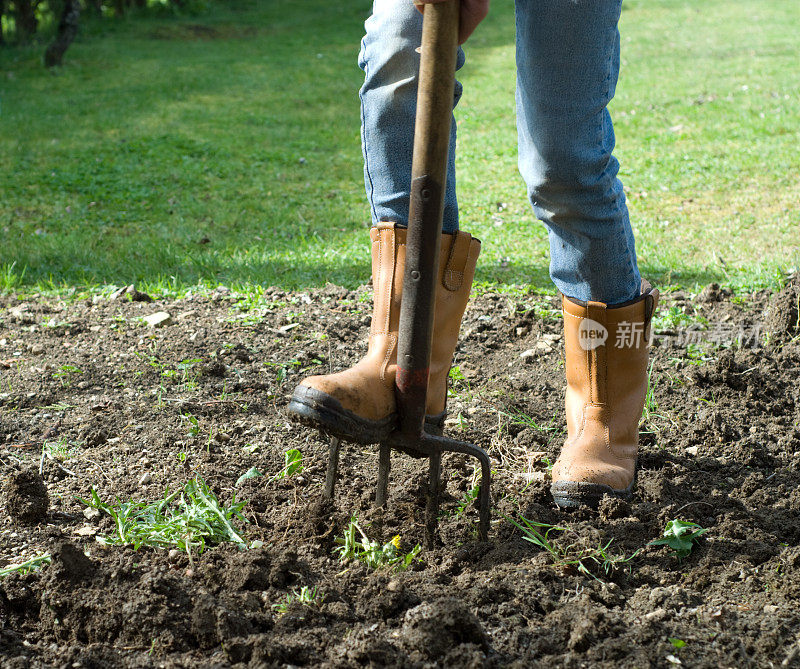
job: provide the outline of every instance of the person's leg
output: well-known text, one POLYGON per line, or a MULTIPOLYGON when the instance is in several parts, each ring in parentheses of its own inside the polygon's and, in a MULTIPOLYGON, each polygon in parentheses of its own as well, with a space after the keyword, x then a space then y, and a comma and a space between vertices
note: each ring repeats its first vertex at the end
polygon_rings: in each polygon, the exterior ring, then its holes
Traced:
MULTIPOLYGON (((407 227, 419 63, 419 54, 416 50, 421 44, 422 15, 415 9, 411 0, 374 0, 372 14, 365 23, 366 33, 361 43, 359 63, 365 74, 364 84, 360 91, 365 187, 371 211, 372 224, 387 220, 407 227)), ((458 231, 458 209, 455 184, 456 123, 452 122, 443 223, 443 232, 450 233, 458 231)), ((460 98, 462 89, 460 83, 455 84, 454 108, 460 98)), ((464 52, 459 48, 458 69, 464 64, 464 52)))
POLYGON ((619 165, 612 153, 616 141, 607 106, 614 94, 619 70, 619 34, 617 28, 622 0, 516 0, 517 56, 517 108, 519 147, 519 167, 536 215, 549 229, 551 252, 551 276, 558 289, 566 296, 583 300, 596 300, 612 305, 628 301, 639 294, 640 281, 633 238, 623 188, 617 176, 619 165))
POLYGON ((617 28, 622 0, 516 0, 517 30, 519 164, 535 213, 548 226, 551 246, 551 277, 563 296, 567 391, 566 398, 567 439, 552 470, 551 491, 558 506, 597 505, 604 494, 627 496, 634 487, 639 425, 647 387, 648 331, 659 294, 640 279, 622 184, 617 177, 619 164, 612 154, 615 138, 607 106, 614 94, 619 70, 619 36, 617 28))

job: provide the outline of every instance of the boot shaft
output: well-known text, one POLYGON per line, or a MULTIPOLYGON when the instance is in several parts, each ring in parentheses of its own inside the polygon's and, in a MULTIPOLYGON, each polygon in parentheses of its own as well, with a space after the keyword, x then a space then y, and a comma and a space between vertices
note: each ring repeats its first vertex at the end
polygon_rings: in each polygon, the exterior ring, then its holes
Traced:
POLYGON ((586 405, 607 414, 611 443, 635 443, 638 423, 647 389, 647 372, 652 315, 658 298, 658 292, 650 290, 649 283, 645 289, 649 291, 630 304, 611 308, 602 303, 591 301, 583 303, 564 297, 562 301, 564 319, 567 389, 567 412, 568 432, 573 435, 578 429, 586 405))
MULTIPOLYGON (((460 328, 461 320, 467 304, 481 245, 479 241, 463 231, 452 234, 443 233, 440 249, 438 277, 436 288, 427 413, 432 416, 445 410, 447 379, 460 328)), ((380 377, 393 384, 397 363, 397 339, 405 262, 406 229, 389 222, 384 222, 371 229, 374 306, 368 356, 380 365, 380 377)))
MULTIPOLYGON (((371 334, 397 332, 399 328, 399 314, 402 292, 407 230, 392 223, 383 222, 370 230, 372 253, 372 276, 374 295, 374 307, 371 334)), ((443 315, 436 325, 450 328, 453 314, 463 314, 469 294, 481 245, 480 241, 463 231, 452 234, 443 233, 441 245, 436 300, 436 307, 443 315)), ((439 333, 440 329, 435 327, 434 332, 439 333)))
POLYGON ((378 335, 389 335, 398 331, 405 257, 406 229, 397 227, 395 223, 381 223, 370 230, 372 264, 373 312, 370 333, 371 337, 378 335))

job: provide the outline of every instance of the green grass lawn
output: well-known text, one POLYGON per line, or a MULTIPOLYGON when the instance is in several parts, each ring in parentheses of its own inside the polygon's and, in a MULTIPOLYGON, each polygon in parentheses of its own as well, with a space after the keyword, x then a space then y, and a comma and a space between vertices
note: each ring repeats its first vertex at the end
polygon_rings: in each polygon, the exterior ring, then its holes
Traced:
MULTIPOLYGON (((41 67, 41 46, 0 50, 0 269, 0 289, 137 283, 162 288, 208 283, 281 285, 296 288, 335 283, 353 286, 368 280, 367 208, 363 193, 357 90, 363 77, 355 62, 369 2, 330 3, 323 0, 276 0, 213 7, 203 16, 176 18, 136 17, 87 25, 67 55, 65 68, 53 74, 41 67)), ((780 0, 625 0, 622 23, 623 69, 613 109, 618 147, 643 273, 659 282, 689 286, 714 280, 735 286, 768 285, 780 270, 799 265, 800 103, 796 66, 800 3, 780 0)), ((496 0, 489 18, 468 44, 468 61, 461 74, 466 90, 459 109, 459 175, 462 227, 485 240, 478 280, 492 284, 522 284, 549 291, 546 233, 532 215, 516 165, 512 3, 496 0)))

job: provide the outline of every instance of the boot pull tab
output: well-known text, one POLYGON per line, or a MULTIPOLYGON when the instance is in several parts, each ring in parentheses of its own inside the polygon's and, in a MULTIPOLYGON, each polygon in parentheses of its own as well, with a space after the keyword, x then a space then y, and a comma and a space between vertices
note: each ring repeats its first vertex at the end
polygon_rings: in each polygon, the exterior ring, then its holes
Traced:
POLYGON ((644 340, 649 345, 651 338, 651 323, 653 315, 659 299, 659 291, 655 289, 652 289, 644 295, 645 301, 644 308, 644 340))
MULTIPOLYGON (((588 380, 589 402, 594 405, 605 405, 607 401, 607 348, 614 344, 604 339, 599 345, 586 348, 586 366, 588 373, 588 380)), ((594 328, 596 323, 605 333, 605 337, 609 336, 606 304, 589 300, 586 304, 585 311, 585 318, 594 322, 589 324, 594 328)))
POLYGON ((448 290, 454 292, 459 290, 463 284, 464 272, 468 259, 472 236, 468 233, 458 232, 452 235, 448 257, 443 274, 442 281, 442 285, 448 290))

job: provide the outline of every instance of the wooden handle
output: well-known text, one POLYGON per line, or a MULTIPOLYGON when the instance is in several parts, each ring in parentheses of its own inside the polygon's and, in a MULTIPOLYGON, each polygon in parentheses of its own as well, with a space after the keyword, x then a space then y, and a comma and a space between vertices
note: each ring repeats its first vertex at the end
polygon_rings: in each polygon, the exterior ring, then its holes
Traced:
POLYGON ((399 326, 396 394, 401 432, 411 438, 422 434, 425 413, 434 313, 434 301, 438 269, 454 91, 459 9, 459 0, 448 0, 444 2, 426 5, 424 14, 415 131, 404 281, 399 326))
POLYGON ((425 175, 443 184, 446 171, 453 103, 459 15, 459 0, 449 0, 445 2, 426 5, 424 13, 420 65, 412 173, 412 178, 425 175))

